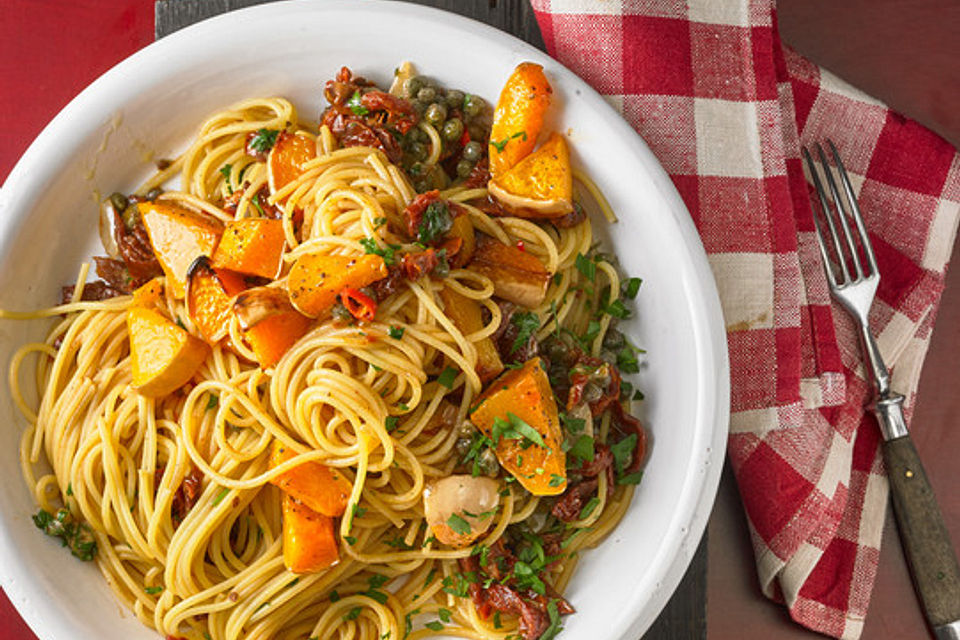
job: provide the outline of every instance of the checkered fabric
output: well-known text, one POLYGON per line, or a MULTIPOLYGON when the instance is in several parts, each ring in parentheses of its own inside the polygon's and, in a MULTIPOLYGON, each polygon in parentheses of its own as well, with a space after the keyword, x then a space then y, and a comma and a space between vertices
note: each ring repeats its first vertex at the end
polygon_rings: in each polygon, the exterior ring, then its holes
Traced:
POLYGON ((729 452, 750 526, 762 589, 767 596, 785 602, 797 623, 838 638, 859 638, 876 574, 887 493, 876 421, 862 409, 872 390, 865 376, 853 323, 841 309, 832 306, 814 236, 809 191, 800 159, 800 146, 831 138, 839 148, 855 186, 883 276, 871 317, 883 356, 892 369, 894 389, 906 395, 909 416, 960 214, 960 158, 947 142, 781 46, 772 0, 531 0, 549 52, 604 94, 646 141, 671 176, 699 230, 715 276, 725 316, 731 366, 732 398, 729 452))

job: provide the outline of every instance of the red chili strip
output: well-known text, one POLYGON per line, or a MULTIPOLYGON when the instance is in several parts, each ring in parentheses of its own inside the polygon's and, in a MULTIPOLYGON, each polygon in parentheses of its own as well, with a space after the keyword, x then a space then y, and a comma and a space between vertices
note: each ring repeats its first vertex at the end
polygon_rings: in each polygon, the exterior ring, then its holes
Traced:
POLYGON ((374 319, 378 303, 369 296, 354 288, 347 287, 342 290, 340 294, 341 302, 354 317, 359 320, 370 321, 374 319))

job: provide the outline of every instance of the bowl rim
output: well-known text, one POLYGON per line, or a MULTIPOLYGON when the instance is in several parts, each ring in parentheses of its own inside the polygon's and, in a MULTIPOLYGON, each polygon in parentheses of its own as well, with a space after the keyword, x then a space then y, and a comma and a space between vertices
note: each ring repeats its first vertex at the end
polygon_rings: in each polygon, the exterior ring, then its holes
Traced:
MULTIPOLYGON (((602 96, 570 70, 526 42, 486 24, 443 10, 386 0, 368 0, 360 4, 349 0, 300 1, 286 0, 232 11, 195 23, 150 44, 112 67, 71 100, 37 136, 11 171, 0 190, 0 238, 16 232, 17 221, 7 212, 17 210, 18 200, 42 187, 45 172, 36 170, 56 151, 55 144, 80 122, 89 121, 90 108, 111 92, 125 95, 121 82, 139 69, 156 64, 169 53, 183 49, 192 40, 231 28, 237 23, 276 13, 343 11, 411 16, 436 23, 440 28, 459 29, 481 34, 494 46, 506 48, 537 62, 549 64, 565 72, 563 80, 604 120, 604 124, 616 130, 646 170, 672 214, 686 247, 691 277, 690 314, 694 330, 701 393, 696 411, 696 440, 690 444, 693 452, 678 506, 668 527, 679 534, 665 544, 667 554, 653 568, 657 573, 657 588, 641 602, 632 599, 631 616, 612 621, 616 638, 631 638, 647 629, 676 590, 701 540, 716 496, 725 454, 730 412, 730 380, 726 336, 719 296, 703 245, 691 217, 676 188, 645 142, 602 96)), ((44 598, 41 586, 32 581, 28 559, 19 554, 7 532, 5 514, 0 514, 0 586, 32 630, 45 640, 74 637, 52 599, 44 598)))

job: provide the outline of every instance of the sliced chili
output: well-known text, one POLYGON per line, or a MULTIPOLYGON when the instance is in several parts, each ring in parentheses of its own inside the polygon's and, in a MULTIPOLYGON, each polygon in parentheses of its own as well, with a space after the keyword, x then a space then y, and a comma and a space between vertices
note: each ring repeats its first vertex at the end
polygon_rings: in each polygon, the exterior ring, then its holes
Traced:
POLYGON ((369 296, 354 288, 347 287, 342 290, 340 294, 341 302, 354 317, 359 320, 370 321, 374 319, 377 307, 377 302, 369 296))

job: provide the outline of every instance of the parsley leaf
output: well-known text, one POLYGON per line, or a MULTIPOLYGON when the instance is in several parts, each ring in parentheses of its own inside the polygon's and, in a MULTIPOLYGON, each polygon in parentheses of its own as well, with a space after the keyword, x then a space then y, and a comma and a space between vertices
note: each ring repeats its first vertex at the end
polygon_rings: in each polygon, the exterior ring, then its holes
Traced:
POLYGON ((577 253, 575 264, 579 272, 589 281, 594 282, 595 280, 596 268, 596 264, 594 261, 580 253, 577 253))
POLYGON ((631 277, 622 284, 621 289, 621 293, 623 297, 631 300, 635 299, 639 291, 643 279, 636 277, 631 277))
POLYGON ((395 430, 398 426, 399 418, 396 416, 388 416, 385 420, 385 427, 387 432, 389 433, 395 430))
POLYGON ((280 130, 262 128, 257 131, 248 144, 250 148, 258 152, 265 153, 269 151, 274 145, 280 130))
POLYGON ((600 503, 599 498, 593 496, 582 509, 579 515, 579 519, 582 520, 588 518, 595 509, 600 503))
POLYGON ((389 334, 391 338, 400 340, 403 336, 405 331, 404 327, 391 326, 389 329, 389 334))
POLYGON ((636 433, 629 434, 629 436, 610 446, 611 452, 613 454, 615 467, 618 473, 622 472, 625 467, 631 462, 638 438, 636 433))
POLYGON ((376 240, 371 237, 366 237, 358 241, 364 249, 366 254, 371 254, 378 255, 382 257, 386 266, 393 266, 396 262, 395 252, 400 247, 396 245, 388 245, 382 248, 378 245, 376 240))
POLYGON ((149 587, 145 587, 144 591, 150 595, 155 595, 160 593, 164 590, 164 586, 153 586, 149 587))
POLYGON ((510 350, 511 355, 527 343, 530 338, 540 327, 540 320, 537 314, 531 311, 514 314, 511 319, 511 324, 517 327, 518 331, 510 350))
POLYGON ((588 462, 594 459, 595 452, 594 439, 587 435, 580 435, 573 443, 570 447, 569 452, 571 455, 585 462, 588 462))
POLYGON ((622 300, 618 298, 604 307, 603 307, 602 311, 618 319, 625 319, 631 316, 629 309, 623 304, 622 300))
POLYGON ((617 353, 617 366, 620 371, 624 373, 630 374, 639 372, 639 363, 634 349, 629 345, 624 345, 617 353))
POLYGON ((455 379, 457 375, 457 371, 451 367, 446 367, 441 373, 437 379, 437 382, 448 389, 452 389, 455 379))
POLYGON ((97 551, 97 543, 89 526, 81 522, 76 522, 68 509, 62 507, 54 515, 42 509, 32 517, 34 524, 45 533, 50 536, 60 538, 62 545, 70 548, 71 554, 80 559, 86 561, 92 560, 97 551))
POLYGON ((439 631, 443 630, 444 626, 441 622, 437 621, 431 621, 433 622, 426 623, 425 626, 427 628, 434 631, 439 631))
POLYGON ((211 506, 217 506, 227 496, 229 492, 229 488, 223 487, 214 499, 211 506))
POLYGON ((551 474, 548 484, 548 486, 552 487, 556 487, 560 486, 565 483, 565 478, 559 475, 555 474, 551 474))
POLYGON ((464 518, 457 514, 452 514, 447 521, 448 526, 456 533, 462 535, 469 535, 472 531, 470 524, 464 518))
POLYGON ((622 485, 636 485, 640 483, 643 476, 643 472, 639 471, 634 473, 628 474, 622 476, 617 479, 617 484, 622 485))
POLYGON ((560 621, 560 617, 556 602, 556 600, 550 600, 547 606, 550 624, 544 632, 540 635, 539 640, 553 640, 563 628, 560 621))
POLYGON ((346 106, 348 106, 355 115, 362 116, 367 115, 369 111, 361 102, 361 96, 359 91, 355 91, 351 98, 346 102, 346 106))
POLYGON ((350 611, 341 618, 345 621, 355 620, 361 612, 362 608, 357 606, 349 610, 350 611))
POLYGON ((545 447, 545 444, 540 434, 533 427, 511 412, 507 412, 507 421, 500 418, 495 418, 492 430, 493 442, 498 442, 502 439, 519 439, 524 438, 541 447, 545 447))
POLYGON ((527 135, 524 129, 521 131, 517 132, 510 136, 499 141, 493 141, 491 140, 490 144, 495 147, 498 153, 502 153, 505 147, 510 140, 517 138, 522 136, 523 141, 527 141, 527 135))
POLYGON ((453 217, 450 212, 448 206, 442 201, 436 201, 429 204, 424 212, 420 223, 418 227, 418 234, 417 238, 422 244, 427 244, 447 233, 452 228, 453 222, 453 217))

